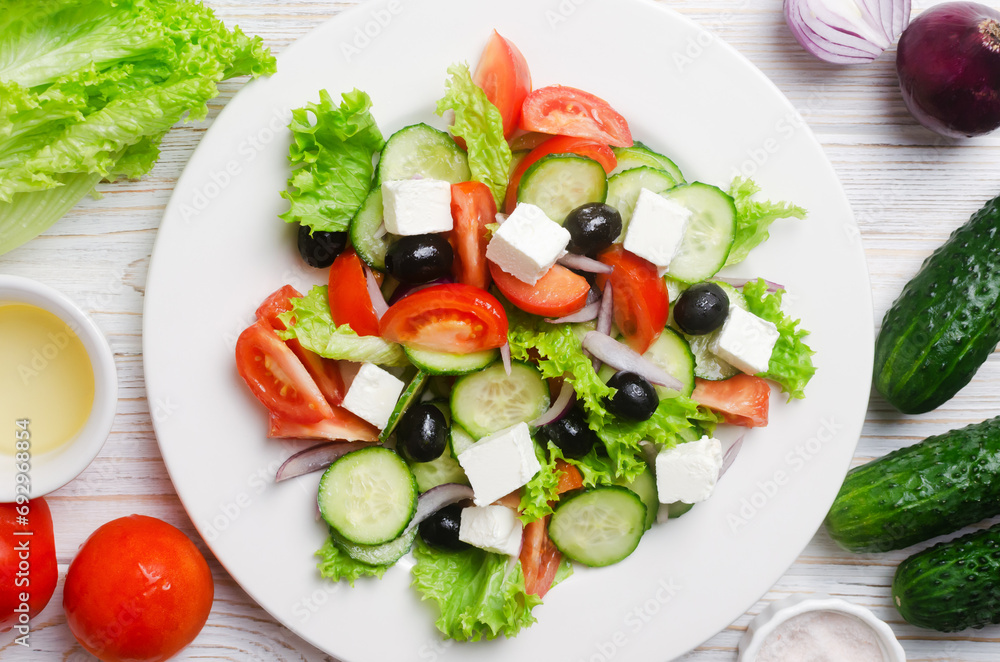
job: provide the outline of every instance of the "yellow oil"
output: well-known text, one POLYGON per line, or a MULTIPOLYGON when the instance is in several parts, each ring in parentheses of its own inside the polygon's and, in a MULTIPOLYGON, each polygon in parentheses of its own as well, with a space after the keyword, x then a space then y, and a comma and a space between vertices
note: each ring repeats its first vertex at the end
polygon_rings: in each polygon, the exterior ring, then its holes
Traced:
POLYGON ((85 425, 93 406, 95 387, 93 367, 83 344, 74 331, 56 315, 35 306, 17 303, 0 303, 0 452, 14 454, 16 422, 27 418, 31 435, 31 452, 33 456, 57 449, 73 439, 85 425))

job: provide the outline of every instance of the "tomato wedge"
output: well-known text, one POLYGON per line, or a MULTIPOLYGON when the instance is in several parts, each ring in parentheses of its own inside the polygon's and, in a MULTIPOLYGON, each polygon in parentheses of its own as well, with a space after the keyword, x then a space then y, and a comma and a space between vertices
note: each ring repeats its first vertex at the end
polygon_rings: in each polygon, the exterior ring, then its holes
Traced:
POLYGON ((746 374, 739 374, 729 379, 720 381, 710 381, 696 378, 696 385, 691 397, 695 401, 721 414, 727 423, 751 428, 767 426, 768 422, 770 387, 764 379, 746 374))
POLYGON ((455 278, 462 283, 484 289, 489 287, 490 279, 485 256, 490 237, 487 224, 495 223, 497 210, 491 190, 482 182, 464 182, 451 186, 452 197, 451 208, 454 226, 449 238, 455 251, 453 270, 455 278))
MULTIPOLYGON (((299 341, 293 338, 285 341, 286 344, 303 364, 330 405, 340 405, 346 392, 344 381, 337 361, 322 357, 302 347, 299 341)), ((303 297, 292 285, 286 285, 270 295, 256 311, 257 318, 276 330, 283 330, 287 328, 278 316, 292 309, 291 299, 303 297)))
POLYGON ((562 494, 566 492, 584 487, 582 475, 577 467, 563 460, 557 460, 555 464, 555 469, 559 474, 559 481, 557 487, 557 493, 562 494))
POLYGON ((378 440, 379 430, 341 407, 333 407, 333 417, 314 423, 300 423, 286 420, 273 414, 270 414, 268 438, 294 439, 308 439, 338 441, 358 441, 373 442, 378 440))
POLYGON ((666 324, 669 312, 669 297, 664 280, 659 277, 655 265, 627 251, 618 243, 598 254, 598 260, 613 267, 615 271, 611 275, 599 274, 596 280, 597 286, 602 289, 610 279, 613 295, 614 322, 630 347, 641 354, 658 338, 666 324))
POLYGON ((279 339, 273 329, 263 322, 258 321, 243 332, 237 340, 236 349, 237 370, 257 399, 265 405, 270 412, 286 420, 299 423, 315 423, 333 416, 333 411, 314 381, 305 368, 289 347, 279 339))
POLYGON ((553 136, 535 147, 517 166, 511 176, 505 201, 506 212, 511 214, 517 202, 517 193, 520 181, 529 167, 542 158, 551 154, 564 154, 569 153, 576 154, 590 158, 600 163, 608 174, 617 166, 617 160, 615 154, 607 144, 587 139, 565 136, 553 136))
POLYGON ((374 336, 379 334, 379 321, 368 293, 367 284, 363 263, 352 247, 337 257, 330 269, 328 295, 333 320, 338 325, 348 324, 359 336, 374 336))
POLYGON ((408 295, 391 306, 381 319, 381 334, 384 339, 420 349, 458 354, 465 354, 499 347, 507 343, 508 321, 502 306, 497 299, 484 290, 466 284, 443 284, 430 287, 408 295))
POLYGON ((583 277, 560 265, 556 264, 532 286, 507 273, 494 263, 489 261, 489 268, 495 284, 502 294, 520 309, 532 314, 550 317, 561 317, 580 310, 586 303, 587 296, 591 288, 589 282, 583 277))
POLYGON ((517 47, 494 30, 482 54, 473 77, 474 82, 485 92, 489 101, 498 108, 503 119, 504 133, 505 137, 509 137, 517 127, 520 120, 523 102, 531 89, 531 76, 526 60, 517 47))
POLYGON ((633 140, 627 121, 605 101, 597 96, 575 88, 564 86, 551 86, 535 90, 526 97, 522 109, 522 128, 529 131, 587 138, 602 143, 622 147, 632 146, 633 140))
POLYGON ((522 549, 519 557, 525 581, 525 592, 534 594, 541 598, 550 590, 562 560, 562 555, 552 542, 547 533, 547 528, 549 517, 548 516, 525 525, 523 536, 522 549))

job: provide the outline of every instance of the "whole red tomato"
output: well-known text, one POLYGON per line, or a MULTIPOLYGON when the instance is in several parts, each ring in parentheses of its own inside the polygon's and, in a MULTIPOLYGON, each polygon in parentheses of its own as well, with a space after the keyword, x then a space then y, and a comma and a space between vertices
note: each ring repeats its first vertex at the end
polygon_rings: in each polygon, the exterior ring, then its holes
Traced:
POLYGON ((49 601, 55 589, 58 577, 51 514, 45 498, 38 498, 22 504, 5 503, 0 505, 0 620, 0 632, 8 632, 14 625, 25 626, 28 620, 42 611, 49 601), (27 612, 22 608, 27 603, 27 612))
POLYGON ((84 648, 105 662, 157 662, 168 659, 193 641, 206 622, 212 606, 214 586, 208 565, 196 546, 178 529, 158 519, 137 514, 108 522, 97 529, 80 548, 67 573, 63 601, 69 627, 84 648))

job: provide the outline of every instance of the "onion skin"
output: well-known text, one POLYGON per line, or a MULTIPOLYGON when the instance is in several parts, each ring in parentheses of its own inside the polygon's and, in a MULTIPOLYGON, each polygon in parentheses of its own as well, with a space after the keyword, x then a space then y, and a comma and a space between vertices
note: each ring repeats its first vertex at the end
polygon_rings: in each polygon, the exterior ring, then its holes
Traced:
POLYGON ((970 137, 991 132, 1000 126, 1000 12, 974 2, 952 2, 933 7, 916 18, 904 32, 898 44, 897 67, 901 91, 908 110, 924 126, 940 134, 951 137, 970 137))

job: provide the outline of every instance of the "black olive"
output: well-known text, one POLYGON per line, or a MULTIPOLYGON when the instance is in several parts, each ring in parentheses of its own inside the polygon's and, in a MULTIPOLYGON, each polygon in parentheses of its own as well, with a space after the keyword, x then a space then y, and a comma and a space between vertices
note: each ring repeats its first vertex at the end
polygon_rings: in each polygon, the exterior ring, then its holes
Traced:
POLYGON ((588 454, 598 440, 596 434, 588 426, 581 411, 574 407, 561 418, 540 428, 539 433, 557 446, 565 457, 578 460, 588 454))
POLYGON ((346 232, 336 232, 318 231, 312 232, 308 226, 300 225, 298 233, 297 245, 301 257, 309 265, 316 268, 325 268, 331 266, 337 257, 342 253, 346 246, 348 238, 346 232))
POLYGON ((459 539, 462 506, 458 504, 452 504, 437 511, 418 525, 418 531, 424 542, 433 547, 455 551, 466 549, 469 545, 459 539))
POLYGON ((714 331, 722 326, 729 312, 730 302, 726 292, 718 285, 714 283, 704 282, 692 286, 681 294, 674 306, 674 318, 679 328, 685 333, 691 335, 703 335, 714 331))
POLYGON ((396 447, 407 457, 415 462, 429 462, 441 456, 447 445, 448 425, 444 415, 438 407, 432 404, 414 404, 401 416, 396 431, 396 447))
POLYGON ((389 247, 385 257, 386 270, 401 282, 410 283, 426 283, 450 275, 454 257, 453 248, 442 234, 424 234, 402 237, 389 247))
POLYGON ((620 418, 638 421, 648 420, 658 407, 658 397, 653 387, 647 380, 632 372, 622 371, 617 373, 607 382, 608 386, 615 388, 616 392, 612 398, 605 398, 605 404, 612 413, 620 418))
POLYGON ((619 236, 623 227, 621 215, 618 210, 604 203, 588 203, 578 207, 570 212, 564 223, 564 227, 570 232, 571 238, 567 248, 570 252, 580 254, 592 256, 611 245, 619 236))

